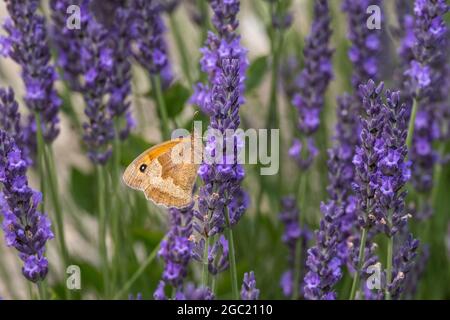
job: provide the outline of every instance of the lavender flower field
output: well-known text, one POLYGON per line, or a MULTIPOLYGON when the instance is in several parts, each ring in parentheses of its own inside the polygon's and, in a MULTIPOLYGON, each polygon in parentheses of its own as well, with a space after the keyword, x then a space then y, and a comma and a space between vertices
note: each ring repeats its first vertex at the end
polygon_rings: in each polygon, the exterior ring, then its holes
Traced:
POLYGON ((445 0, 20 0, 0 0, 0 300, 381 300, 450 299, 450 67, 450 3, 445 0), (183 144, 196 148, 197 132, 201 143, 190 155, 201 155, 198 162, 177 164, 172 151, 183 144))

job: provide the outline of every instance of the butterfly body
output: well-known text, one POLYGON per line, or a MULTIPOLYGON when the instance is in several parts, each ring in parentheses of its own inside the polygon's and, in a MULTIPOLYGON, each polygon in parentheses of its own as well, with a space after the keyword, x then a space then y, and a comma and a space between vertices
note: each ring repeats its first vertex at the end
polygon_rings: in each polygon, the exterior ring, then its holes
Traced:
POLYGON ((124 173, 123 178, 124 182, 131 188, 143 191, 147 199, 153 201, 155 204, 167 207, 184 208, 190 205, 192 201, 192 191, 196 178, 199 164, 194 159, 194 140, 189 136, 182 138, 174 139, 152 147, 144 152, 133 161, 127 168, 124 173), (190 150, 188 161, 181 161, 177 156, 181 157, 184 150, 190 150))

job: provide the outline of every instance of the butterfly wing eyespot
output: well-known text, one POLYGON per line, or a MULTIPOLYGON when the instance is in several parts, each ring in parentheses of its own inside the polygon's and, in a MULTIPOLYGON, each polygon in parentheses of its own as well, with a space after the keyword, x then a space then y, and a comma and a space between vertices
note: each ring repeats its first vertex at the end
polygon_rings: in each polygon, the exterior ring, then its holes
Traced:
POLYGON ((143 163, 145 164, 141 164, 139 168, 139 171, 143 173, 144 173, 147 168, 147 164, 143 163))

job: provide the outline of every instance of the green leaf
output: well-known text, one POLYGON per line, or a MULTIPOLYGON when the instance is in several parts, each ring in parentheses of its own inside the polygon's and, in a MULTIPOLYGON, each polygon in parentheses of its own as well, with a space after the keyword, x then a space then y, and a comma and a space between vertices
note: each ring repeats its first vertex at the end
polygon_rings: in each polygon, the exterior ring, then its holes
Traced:
POLYGON ((181 113, 187 101, 190 96, 190 91, 180 83, 175 83, 169 88, 164 92, 165 105, 166 105, 168 117, 172 119, 181 113))
POLYGON ((70 191, 76 204, 81 208, 92 214, 96 211, 96 197, 92 195, 96 195, 96 182, 94 174, 86 174, 82 172, 76 168, 72 168, 70 174, 70 191))
POLYGON ((268 68, 267 56, 263 56, 256 58, 250 65, 247 73, 246 88, 247 93, 251 92, 254 89, 259 86, 263 79, 266 72, 267 72, 268 68))

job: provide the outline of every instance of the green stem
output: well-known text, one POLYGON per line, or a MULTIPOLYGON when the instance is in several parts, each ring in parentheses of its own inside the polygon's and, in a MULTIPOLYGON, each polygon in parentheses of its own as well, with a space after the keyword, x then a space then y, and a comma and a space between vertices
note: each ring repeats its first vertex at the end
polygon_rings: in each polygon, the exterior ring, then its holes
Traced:
POLYGON ((208 5, 207 1, 201 0, 197 0, 197 4, 201 13, 202 21, 202 28, 201 33, 202 35, 201 40, 201 44, 200 44, 202 47, 207 38, 208 30, 210 30, 209 19, 208 5))
POLYGON ((230 223, 229 213, 227 208, 225 208, 225 215, 227 226, 227 233, 229 245, 229 255, 230 269, 231 277, 232 291, 232 295, 233 299, 238 300, 239 300, 238 282, 237 277, 236 259, 235 254, 235 248, 234 243, 233 232, 230 223))
POLYGON ((153 250, 147 258, 141 265, 139 268, 131 277, 122 288, 118 292, 114 297, 115 300, 120 299, 124 294, 128 293, 131 287, 153 261, 155 258, 160 247, 160 242, 153 250))
POLYGON ((168 140, 170 137, 168 125, 168 116, 166 107, 162 92, 161 82, 159 76, 153 76, 152 74, 151 79, 152 87, 154 92, 157 105, 161 119, 160 124, 161 122, 161 129, 162 135, 164 140, 168 140))
MULTIPOLYGON (((46 187, 48 186, 55 214, 54 214, 56 229, 56 237, 58 241, 63 267, 66 268, 69 264, 69 256, 66 244, 64 230, 64 222, 61 203, 60 201, 58 183, 56 176, 56 169, 54 165, 53 156, 51 145, 46 148, 43 137, 42 124, 40 114, 36 112, 35 116, 37 131, 38 157, 41 185, 41 192, 46 196, 46 187), (47 180, 43 178, 48 177, 47 180)), ((66 288, 67 298, 70 298, 70 291, 66 288)), ((45 198, 43 202, 45 204, 45 198)))
POLYGON ((43 281, 36 282, 37 288, 38 286, 39 298, 41 300, 48 300, 47 293, 47 287, 44 279, 43 281))
POLYGON ((407 138, 406 141, 408 150, 411 150, 412 142, 414 131, 416 115, 417 115, 418 105, 417 98, 415 98, 413 103, 411 115, 409 121, 407 138))
POLYGON ((104 286, 105 294, 106 297, 109 297, 109 275, 108 256, 106 242, 106 232, 107 224, 105 202, 105 183, 104 168, 100 165, 97 166, 98 200, 98 211, 99 215, 98 230, 99 236, 98 241, 100 256, 102 264, 102 270, 104 286))
MULTIPOLYGON (((303 239, 299 238, 296 244, 295 250, 294 273, 294 279, 292 297, 293 300, 297 300, 299 297, 299 288, 302 269, 302 240, 303 239)), ((300 173, 296 186, 295 197, 300 200, 298 201, 299 205, 299 213, 298 220, 299 228, 301 229, 304 223, 303 218, 304 214, 305 214, 304 210, 304 206, 302 206, 302 200, 305 193, 306 183, 307 179, 306 175, 300 173)))
POLYGON ((205 240, 202 263, 202 286, 206 288, 208 285, 208 277, 209 273, 208 268, 208 253, 209 247, 210 237, 209 237, 205 239, 205 240))
POLYGON ((360 245, 359 249, 358 260, 358 264, 357 269, 354 274, 351 291, 350 295, 349 300, 354 300, 355 298, 358 285, 359 281, 358 282, 359 278, 361 268, 362 268, 365 257, 365 250, 367 234, 367 230, 366 228, 362 228, 360 245))
POLYGON ((393 236, 390 236, 388 240, 387 255, 387 256, 386 285, 385 296, 386 300, 391 300, 391 297, 389 289, 389 285, 391 284, 392 280, 392 270, 393 250, 393 240, 394 242, 393 236))
POLYGON ((170 14, 169 17, 170 24, 174 35, 175 41, 177 45, 181 60, 182 64, 182 68, 185 76, 191 89, 193 83, 192 78, 190 72, 190 64, 187 53, 188 54, 186 46, 181 35, 180 29, 177 20, 174 15, 175 14, 170 14))
POLYGON ((121 235, 121 227, 122 201, 120 190, 121 183, 120 176, 121 141, 117 134, 120 132, 119 124, 115 123, 116 131, 116 135, 114 141, 113 167, 112 170, 112 184, 115 204, 111 214, 113 214, 112 221, 112 233, 114 244, 114 256, 115 262, 113 266, 113 273, 114 283, 116 283, 120 275, 124 279, 126 272, 126 268, 127 264, 126 261, 120 261, 120 257, 125 255, 123 248, 124 243, 122 242, 125 240, 121 235))

